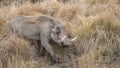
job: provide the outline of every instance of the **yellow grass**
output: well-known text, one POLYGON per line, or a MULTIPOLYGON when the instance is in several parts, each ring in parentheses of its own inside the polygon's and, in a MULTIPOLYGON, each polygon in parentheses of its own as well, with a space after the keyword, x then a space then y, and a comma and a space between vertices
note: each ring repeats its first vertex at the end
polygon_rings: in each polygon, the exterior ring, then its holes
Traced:
MULTIPOLYGON (((0 10, 0 68, 41 68, 39 67, 48 68, 105 68, 103 67, 110 68, 119 68, 120 66, 120 15, 119 0, 46 0, 34 3, 29 2, 26 0, 18 0, 14 2, 16 0, 2 0, 0 10), (32 46, 30 46, 29 42, 26 41, 17 37, 9 35, 9 31, 8 24, 11 19, 20 15, 35 16, 46 15, 54 17, 59 19, 62 20, 69 34, 72 36, 78 35, 78 38, 75 45, 70 47, 64 48, 58 46, 54 47, 56 51, 61 57, 61 58, 67 62, 60 64, 55 63, 57 64, 52 65, 52 63, 49 59, 50 57, 46 55, 47 56, 41 57, 37 57, 36 49, 32 46), (5 4, 7 1, 7 5, 5 4)), ((55 45, 57 44, 52 44, 55 45)))

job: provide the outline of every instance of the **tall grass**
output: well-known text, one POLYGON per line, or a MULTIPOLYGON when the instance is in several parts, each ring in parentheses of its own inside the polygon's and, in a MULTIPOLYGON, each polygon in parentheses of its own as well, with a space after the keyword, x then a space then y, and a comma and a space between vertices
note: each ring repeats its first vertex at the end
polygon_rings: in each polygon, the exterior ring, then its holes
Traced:
POLYGON ((63 67, 64 68, 101 68, 105 67, 110 68, 119 68, 120 64, 120 15, 119 0, 51 0, 43 0, 45 1, 39 0, 38 2, 34 3, 29 2, 26 0, 11 0, 13 1, 7 0, 1 1, 0 16, 0 68, 38 68, 42 67, 47 68, 59 68, 63 67), (57 63, 53 65, 52 64, 47 58, 51 58, 49 56, 39 57, 37 57, 36 50, 34 46, 30 46, 29 42, 26 41, 17 37, 9 35, 9 31, 8 24, 11 19, 20 15, 34 16, 47 15, 61 19, 66 28, 67 32, 72 36, 78 35, 78 38, 75 45, 65 48, 60 47, 55 44, 51 45, 55 45, 54 49, 57 54, 61 56, 61 59, 67 61, 61 64, 57 64, 57 63), (7 1, 7 4, 3 4, 1 3, 6 3, 7 1))
MULTIPOLYGON (((5 39, 1 41, 0 46, 0 64, 1 62, 0 67, 3 68, 26 68, 28 64, 28 62, 28 61, 29 61, 35 57, 36 56, 34 48, 31 48, 31 46, 29 46, 29 44, 25 41, 14 36, 12 36, 10 37, 5 39)), ((30 63, 35 63, 31 61, 32 62, 29 62, 30 63)))

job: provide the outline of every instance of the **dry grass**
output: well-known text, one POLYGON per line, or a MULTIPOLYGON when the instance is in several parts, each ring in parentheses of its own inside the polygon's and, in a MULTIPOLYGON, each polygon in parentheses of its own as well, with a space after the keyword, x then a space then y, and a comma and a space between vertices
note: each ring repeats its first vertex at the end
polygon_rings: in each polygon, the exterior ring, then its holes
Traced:
MULTIPOLYGON (((14 36, 12 36, 10 37, 5 39, 0 42, 0 64, 1 62, 0 67, 3 68, 27 68, 24 66, 27 66, 28 61, 32 59, 34 59, 35 55, 35 51, 34 48, 30 47, 28 43, 25 41, 14 36)), ((28 62, 31 63, 33 62, 28 62)))
POLYGON ((43 0, 45 1, 40 0, 34 4, 29 2, 26 1, 28 0, 16 0, 16 2, 8 0, 3 0, 5 1, 2 1, 0 5, 2 5, 0 9, 0 68, 37 68, 41 67, 48 68, 62 68, 60 67, 67 68, 102 68, 104 67, 109 68, 119 68, 120 64, 120 15, 119 0, 51 0, 43 0), (62 24, 65 24, 66 28, 70 35, 75 36, 73 35, 78 35, 79 38, 77 39, 76 44, 75 46, 67 47, 69 48, 54 47, 55 49, 58 54, 62 56, 62 58, 67 61, 66 62, 62 64, 57 64, 51 65, 51 62, 47 59, 50 56, 46 57, 47 56, 41 57, 36 57, 36 52, 34 48, 35 47, 30 46, 28 42, 22 39, 9 35, 9 31, 8 24, 10 19, 20 15, 37 16, 44 15, 48 15, 57 18, 58 18, 65 22, 62 24), (7 1, 7 5, 2 3, 6 3, 7 1), (55 48, 60 48, 58 49, 55 48))

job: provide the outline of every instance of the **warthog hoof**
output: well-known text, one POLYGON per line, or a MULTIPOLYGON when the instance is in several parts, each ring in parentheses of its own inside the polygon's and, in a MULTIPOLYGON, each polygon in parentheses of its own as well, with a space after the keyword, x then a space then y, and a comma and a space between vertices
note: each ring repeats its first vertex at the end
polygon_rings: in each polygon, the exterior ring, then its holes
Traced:
POLYGON ((52 60, 54 63, 62 63, 64 61, 57 55, 56 54, 52 60))

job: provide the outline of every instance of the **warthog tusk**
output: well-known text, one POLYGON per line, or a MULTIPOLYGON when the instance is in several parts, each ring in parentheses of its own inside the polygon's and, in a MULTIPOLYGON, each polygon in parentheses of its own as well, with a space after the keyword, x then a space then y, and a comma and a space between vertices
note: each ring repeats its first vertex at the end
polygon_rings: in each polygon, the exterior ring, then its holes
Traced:
POLYGON ((71 41, 75 41, 77 38, 77 36, 72 39, 71 40, 71 41))
POLYGON ((61 40, 64 40, 67 36, 66 34, 61 40))

